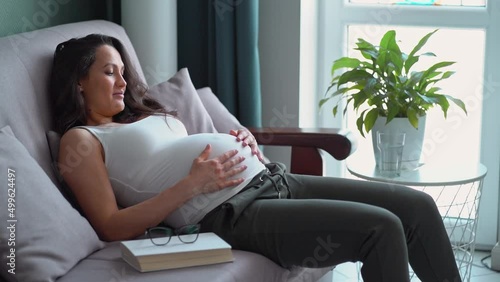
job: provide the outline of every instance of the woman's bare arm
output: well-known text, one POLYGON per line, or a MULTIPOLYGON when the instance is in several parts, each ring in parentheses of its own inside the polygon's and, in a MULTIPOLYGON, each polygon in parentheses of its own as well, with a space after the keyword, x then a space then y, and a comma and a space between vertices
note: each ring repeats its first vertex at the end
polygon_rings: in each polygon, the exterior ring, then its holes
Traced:
POLYGON ((228 180, 228 178, 242 172, 247 167, 238 165, 243 159, 235 156, 236 151, 230 151, 214 159, 207 159, 211 149, 208 145, 196 160, 195 158, 189 175, 168 189, 149 199, 136 205, 122 209, 118 208, 105 165, 101 144, 92 134, 83 129, 73 129, 64 134, 61 140, 59 159, 59 167, 64 167, 63 178, 69 185, 84 213, 101 239, 107 241, 125 240, 134 238, 144 233, 147 228, 157 225, 168 215, 190 199, 199 194, 212 192, 242 183, 243 179, 228 180), (82 144, 92 148, 75 157, 75 153, 82 144))

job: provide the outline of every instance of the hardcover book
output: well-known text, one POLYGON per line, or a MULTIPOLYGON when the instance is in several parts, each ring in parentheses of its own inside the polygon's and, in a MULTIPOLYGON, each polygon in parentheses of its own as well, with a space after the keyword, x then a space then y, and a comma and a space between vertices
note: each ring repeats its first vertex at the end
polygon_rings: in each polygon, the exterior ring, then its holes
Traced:
POLYGON ((200 233, 198 239, 193 243, 182 243, 177 236, 173 236, 168 244, 164 246, 158 246, 153 244, 150 239, 122 241, 120 246, 123 259, 138 271, 143 272, 177 268, 230 262, 234 261, 231 246, 214 233, 200 233))

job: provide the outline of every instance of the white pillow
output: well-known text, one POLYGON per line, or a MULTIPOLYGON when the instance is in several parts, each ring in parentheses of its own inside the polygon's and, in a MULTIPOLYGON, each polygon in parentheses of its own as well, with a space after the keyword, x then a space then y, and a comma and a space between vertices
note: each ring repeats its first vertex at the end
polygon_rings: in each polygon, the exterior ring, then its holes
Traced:
POLYGON ((245 128, 238 120, 235 116, 231 114, 227 108, 222 104, 218 98, 212 91, 210 87, 205 87, 197 90, 198 94, 206 110, 210 116, 216 130, 221 133, 229 133, 230 130, 235 130, 245 128))

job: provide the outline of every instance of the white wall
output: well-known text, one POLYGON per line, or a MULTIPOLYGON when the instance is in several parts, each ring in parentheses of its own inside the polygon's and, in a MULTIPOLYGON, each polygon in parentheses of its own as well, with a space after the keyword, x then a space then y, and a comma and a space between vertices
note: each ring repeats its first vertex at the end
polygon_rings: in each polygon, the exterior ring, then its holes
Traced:
POLYGON ((125 29, 136 51, 148 84, 153 85, 164 81, 174 75, 177 70, 177 0, 149 0, 145 1, 127 0, 121 0, 122 20, 122 25, 125 29))
MULTIPOLYGON (((316 127, 320 124, 329 127, 340 127, 340 122, 334 123, 330 122, 326 125, 321 123, 321 117, 317 105, 319 97, 324 94, 326 88, 322 89, 322 75, 323 69, 318 64, 317 56, 319 51, 318 43, 321 39, 318 35, 318 27, 319 7, 316 1, 286 0, 261 0, 259 12, 260 16, 259 27, 259 42, 263 111, 263 126, 280 127, 316 127)), ((280 161, 289 166, 290 158, 290 149, 285 147, 273 147, 269 146, 264 149, 264 154, 273 161, 280 161)), ((336 160, 328 154, 323 154, 325 168, 324 175, 341 176, 343 168, 342 163, 336 160)), ((329 111, 324 111, 330 120, 334 120, 329 111)))
MULTIPOLYGON (((259 43, 262 99, 262 122, 263 126, 280 127, 296 127, 299 123, 299 79, 300 57, 300 0, 260 0, 259 5, 259 43)), ((283 162, 288 165, 290 152, 289 148, 268 146, 264 150, 265 155, 272 160, 283 162)))

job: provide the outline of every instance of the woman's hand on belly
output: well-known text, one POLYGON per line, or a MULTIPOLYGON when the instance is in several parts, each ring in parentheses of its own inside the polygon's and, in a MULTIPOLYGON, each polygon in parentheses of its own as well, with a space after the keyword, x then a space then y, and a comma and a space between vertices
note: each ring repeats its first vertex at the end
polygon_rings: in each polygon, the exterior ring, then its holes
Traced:
POLYGON ((211 193, 230 187, 235 186, 243 182, 245 178, 232 178, 246 169, 247 165, 238 165, 246 159, 242 156, 236 156, 239 152, 236 150, 231 150, 219 156, 209 159, 209 156, 212 149, 210 144, 205 147, 205 148, 201 154, 193 161, 188 177, 193 185, 192 185, 194 194, 211 193))
POLYGON ((239 129, 237 130, 230 130, 229 134, 235 136, 237 140, 237 141, 241 142, 244 147, 248 145, 251 149, 253 155, 257 156, 260 161, 264 162, 263 156, 259 148, 255 138, 251 132, 246 129, 239 129))

